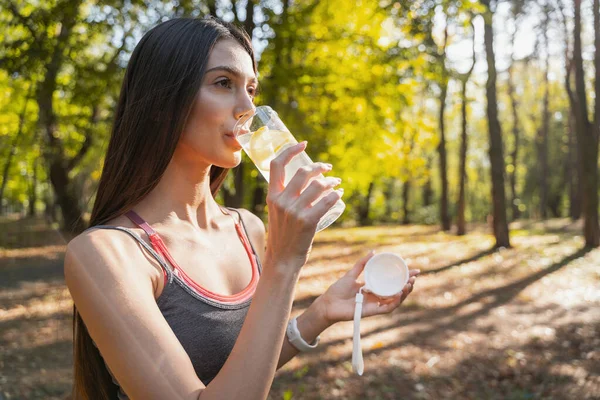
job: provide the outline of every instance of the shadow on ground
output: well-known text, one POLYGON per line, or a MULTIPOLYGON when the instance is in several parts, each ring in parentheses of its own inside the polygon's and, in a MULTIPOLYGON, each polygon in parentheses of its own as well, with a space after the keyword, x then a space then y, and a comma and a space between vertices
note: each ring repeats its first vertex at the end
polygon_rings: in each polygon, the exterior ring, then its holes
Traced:
MULTIPOLYGON (((561 259, 541 269, 514 277, 508 268, 498 269, 489 259, 498 256, 493 249, 483 250, 471 247, 469 251, 443 263, 445 254, 429 254, 417 249, 411 256, 417 261, 422 254, 435 261, 422 271, 425 279, 440 279, 470 263, 484 266, 474 276, 478 279, 496 279, 492 287, 477 290, 448 305, 429 307, 417 302, 409 302, 376 325, 366 326, 362 333, 363 343, 392 331, 395 338, 384 344, 364 349, 366 374, 359 378, 351 372, 349 353, 338 348, 348 348, 348 337, 321 341, 318 352, 300 357, 298 367, 281 370, 276 377, 269 398, 273 400, 285 399, 499 399, 585 399, 600 398, 600 318, 593 317, 586 323, 568 318, 590 313, 598 304, 569 309, 557 304, 538 304, 536 299, 526 303, 519 297, 526 289, 567 268, 576 260, 588 255, 588 250, 573 250, 561 259), (509 318, 539 318, 549 331, 548 335, 496 344, 492 339, 510 338, 510 333, 498 335, 498 324, 508 323, 498 316, 498 309, 511 307, 509 318), (451 356, 450 340, 466 335, 484 339, 459 351, 460 357, 451 356)), ((72 370, 71 304, 65 298, 60 247, 65 242, 58 232, 33 219, 25 222, 0 221, 0 298, 0 398, 33 399, 66 399, 71 388, 72 370), (52 311, 45 311, 39 304, 57 298, 66 303, 52 311)), ((324 275, 342 273, 336 262, 359 257, 369 249, 374 239, 361 237, 357 241, 328 238, 315 243, 315 251, 319 252, 313 263, 332 261, 332 267, 308 274, 307 279, 321 279, 324 275)), ((391 244, 400 241, 411 243, 467 243, 429 228, 403 231, 394 227, 394 234, 384 239, 391 244)), ((438 296, 461 289, 458 283, 440 283, 429 288, 431 295, 438 296)), ((519 263, 530 254, 519 248, 505 254, 505 263, 519 263)), ((298 295, 294 307, 305 308, 317 297, 304 293, 298 295)), ((563 232, 566 228, 551 226, 551 230, 563 232)), ((335 234, 342 236, 345 230, 338 230, 335 234)), ((444 246, 438 246, 436 251, 443 252, 444 246)))
MULTIPOLYGON (((436 392, 447 393, 449 399, 528 399, 532 398, 555 399, 578 398, 593 399, 600 395, 600 356, 593 343, 600 344, 600 321, 596 320, 593 324, 569 323, 551 328, 555 331, 554 339, 545 341, 534 339, 516 347, 506 348, 487 347, 481 351, 473 352, 450 368, 435 375, 425 374, 415 375, 411 369, 403 366, 383 366, 370 370, 366 376, 358 377, 350 373, 350 356, 333 357, 328 349, 345 344, 349 339, 330 340, 319 346, 321 355, 305 360, 304 370, 279 371, 271 398, 276 399, 286 391, 297 394, 303 399, 327 398, 325 393, 333 393, 335 398, 360 399, 368 398, 397 399, 437 398, 427 393, 427 387, 436 386, 436 392), (331 392, 315 391, 311 382, 318 382, 323 387, 335 388, 331 392), (347 379, 338 379, 345 374, 347 379)), ((442 353, 449 349, 440 344, 449 338, 467 332, 478 331, 485 336, 495 331, 494 326, 482 326, 476 322, 491 315, 492 311, 515 300, 524 289, 586 255, 590 250, 582 249, 545 268, 515 281, 479 292, 451 306, 425 310, 408 308, 387 317, 388 323, 371 330, 363 330, 361 334, 363 342, 371 336, 402 327, 419 326, 396 341, 364 352, 366 365, 404 346, 415 346, 422 351, 428 350, 442 353)), ((528 312, 538 316, 550 311, 554 316, 548 322, 548 326, 557 325, 553 322, 565 314, 565 310, 546 306, 528 312)), ((430 272, 436 273, 491 255, 492 249, 430 272)), ((591 310, 592 306, 568 312, 581 313, 591 310)), ((309 305, 311 298, 301 299, 301 304, 309 305)))

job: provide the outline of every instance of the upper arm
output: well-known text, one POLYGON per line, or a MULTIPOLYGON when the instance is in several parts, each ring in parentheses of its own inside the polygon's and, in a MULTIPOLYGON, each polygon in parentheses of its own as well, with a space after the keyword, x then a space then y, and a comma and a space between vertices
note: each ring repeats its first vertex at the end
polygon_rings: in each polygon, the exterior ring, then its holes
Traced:
POLYGON ((68 244, 64 267, 65 279, 70 293, 91 337, 97 345, 106 363, 123 389, 131 399, 197 399, 204 386, 195 373, 190 359, 161 313, 154 298, 153 287, 150 277, 134 266, 138 258, 127 253, 123 246, 107 239, 106 231, 93 231, 79 236, 68 244))
POLYGON ((262 261, 264 260, 264 256, 266 244, 266 239, 265 226, 262 220, 257 216, 249 211, 245 209, 238 209, 243 219, 243 221, 248 231, 252 244, 256 251, 260 260, 262 261))

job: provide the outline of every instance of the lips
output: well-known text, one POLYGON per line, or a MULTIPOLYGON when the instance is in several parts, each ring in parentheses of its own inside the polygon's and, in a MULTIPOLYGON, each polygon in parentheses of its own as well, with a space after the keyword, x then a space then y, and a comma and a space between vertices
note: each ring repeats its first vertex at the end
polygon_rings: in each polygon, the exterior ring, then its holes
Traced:
POLYGON ((229 132, 224 135, 229 143, 238 150, 242 148, 241 144, 238 141, 234 134, 230 132, 229 132))

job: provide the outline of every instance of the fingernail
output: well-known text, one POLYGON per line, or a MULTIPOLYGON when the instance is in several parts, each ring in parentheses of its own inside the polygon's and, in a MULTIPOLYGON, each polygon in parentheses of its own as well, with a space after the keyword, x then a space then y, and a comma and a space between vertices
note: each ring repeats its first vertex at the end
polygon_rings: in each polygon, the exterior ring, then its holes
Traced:
POLYGON ((344 192, 344 190, 345 189, 341 188, 336 190, 340 195, 340 197, 343 196, 344 192))
POLYGON ((324 162, 325 167, 329 169, 332 169, 333 166, 331 165, 333 164, 325 163, 324 162))

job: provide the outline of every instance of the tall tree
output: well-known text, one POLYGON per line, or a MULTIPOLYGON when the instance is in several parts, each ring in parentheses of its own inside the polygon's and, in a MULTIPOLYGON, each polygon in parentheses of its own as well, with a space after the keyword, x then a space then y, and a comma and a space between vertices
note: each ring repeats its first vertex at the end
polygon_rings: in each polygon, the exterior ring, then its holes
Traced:
POLYGON ((375 182, 371 181, 368 186, 367 193, 360 197, 358 208, 358 222, 360 226, 368 226, 372 224, 371 212, 372 198, 373 191, 374 187, 374 183, 375 182))
POLYGON ((411 219, 410 214, 410 197, 411 181, 407 179, 403 184, 402 192, 403 208, 403 213, 402 224, 405 225, 409 224, 411 219))
POLYGON ((32 171, 28 195, 29 199, 29 207, 28 216, 33 217, 37 216, 36 215, 37 192, 38 184, 38 169, 39 159, 35 157, 32 167, 32 171))
POLYGON ((547 4, 542 4, 542 18, 541 25, 544 50, 543 84, 544 89, 541 126, 538 128, 536 142, 539 162, 538 175, 538 183, 540 203, 539 208, 540 218, 547 219, 548 201, 548 189, 549 191, 548 176, 549 169, 548 160, 548 141, 550 117, 549 102, 549 74, 550 65, 548 33, 550 18, 550 10, 547 4))
MULTIPOLYGON (((430 206, 432 203, 433 193, 433 189, 430 175, 428 172, 422 191, 422 202, 424 207, 430 206)), ((427 171, 432 171, 431 164, 431 159, 428 157, 426 160, 426 167, 427 171)))
POLYGON ((509 68, 508 69, 508 76, 507 85, 511 108, 512 118, 513 148, 510 156, 512 168, 509 171, 509 179, 511 194, 511 216, 513 221, 519 218, 519 209, 517 187, 517 175, 519 158, 520 134, 519 103, 516 92, 515 81, 515 61, 514 57, 515 39, 518 29, 518 21, 517 16, 513 12, 513 19, 514 23, 511 38, 512 48, 509 68))
POLYGON ((438 60, 440 71, 439 85, 440 91, 438 100, 439 100, 439 121, 440 140, 438 145, 439 167, 441 189, 440 204, 440 218, 441 228, 444 232, 450 230, 451 225, 448 202, 448 184, 447 161, 446 143, 445 120, 445 112, 449 78, 448 70, 446 66, 446 51, 448 43, 448 23, 449 19, 444 5, 444 12, 445 22, 442 43, 438 55, 438 60))
POLYGON ((593 0, 593 9, 595 40, 595 55, 594 59, 595 71, 595 95, 594 118, 591 122, 588 114, 585 78, 583 64, 581 32, 582 28, 581 17, 581 0, 574 0, 573 58, 575 77, 575 91, 572 103, 574 109, 577 138, 579 149, 580 161, 582 165, 582 209, 584 221, 584 235, 586 247, 598 247, 600 243, 600 231, 598 211, 598 145, 600 133, 600 0, 593 0))
POLYGON ((493 230, 496 242, 495 247, 510 247, 508 223, 506 213, 504 181, 504 173, 505 169, 503 153, 502 135, 501 128, 498 117, 497 96, 497 90, 496 86, 497 76, 495 63, 494 44, 493 19, 494 14, 492 9, 491 0, 480 0, 485 7, 484 15, 484 37, 488 74, 486 86, 487 107, 488 127, 490 143, 489 148, 489 154, 491 166, 492 196, 492 201, 493 209, 492 213, 493 221, 493 230))
POLYGON ((393 221, 392 215, 393 211, 393 205, 395 198, 395 190, 396 180, 392 178, 384 179, 384 186, 383 193, 385 200, 385 212, 384 221, 389 222, 393 221))
POLYGON ((78 167, 92 146, 99 130, 101 104, 111 90, 118 74, 121 70, 120 57, 133 30, 122 20, 136 14, 133 4, 111 1, 101 10, 83 7, 83 0, 67 0, 56 2, 44 2, 37 8, 18 5, 14 1, 7 0, 0 5, 0 10, 9 17, 5 33, 5 45, 0 52, 0 67, 17 76, 37 82, 34 97, 38 109, 37 124, 41 137, 44 163, 63 218, 62 223, 64 230, 73 233, 79 232, 85 228, 81 198, 73 179, 78 167), (120 48, 113 47, 120 36, 122 43, 120 48), (69 109, 69 115, 65 116, 65 109, 69 109))
POLYGON ((565 170, 565 180, 569 186, 569 216, 574 221, 578 220, 581 216, 581 204, 582 200, 581 187, 581 183, 582 179, 581 174, 581 164, 579 161, 579 150, 577 144, 577 140, 575 126, 575 118, 571 107, 567 120, 568 150, 568 158, 565 170))
POLYGON ((468 144, 467 109, 468 104, 467 93, 467 86, 476 62, 475 39, 475 30, 471 16, 470 21, 472 32, 472 62, 469 70, 465 73, 459 75, 459 79, 461 83, 461 139, 459 160, 459 191, 457 205, 457 235, 464 235, 466 232, 466 224, 465 213, 466 197, 465 193, 467 176, 466 171, 466 165, 468 144))
POLYGON ((42 78, 36 93, 36 98, 39 108, 38 124, 45 137, 46 143, 44 156, 49 166, 49 173, 51 182, 57 196, 58 203, 62 212, 65 230, 75 233, 81 232, 85 226, 77 199, 70 186, 71 180, 69 176, 70 172, 87 150, 73 158, 67 157, 64 151, 64 145, 58 131, 58 123, 55 111, 54 100, 54 94, 57 88, 57 81, 58 75, 64 64, 73 30, 79 18, 79 8, 81 4, 81 0, 75 0, 64 4, 64 8, 55 10, 59 20, 59 25, 56 36, 49 42, 54 44, 48 55, 48 60, 42 73, 42 78))
POLYGON ((567 167, 565 171, 566 176, 565 179, 569 186, 569 216, 574 220, 580 219, 581 213, 581 201, 582 203, 581 184, 582 180, 581 171, 582 163, 579 162, 580 156, 577 141, 575 122, 575 107, 574 103, 575 99, 573 92, 572 85, 573 65, 571 45, 571 35, 566 15, 564 9, 563 0, 557 0, 555 4, 558 11, 563 32, 564 40, 564 72, 563 84, 569 100, 569 112, 567 120, 568 148, 568 158, 567 167))

